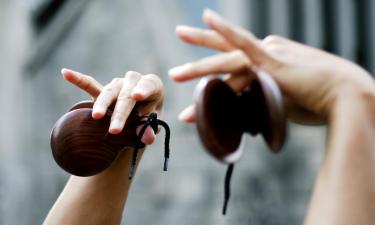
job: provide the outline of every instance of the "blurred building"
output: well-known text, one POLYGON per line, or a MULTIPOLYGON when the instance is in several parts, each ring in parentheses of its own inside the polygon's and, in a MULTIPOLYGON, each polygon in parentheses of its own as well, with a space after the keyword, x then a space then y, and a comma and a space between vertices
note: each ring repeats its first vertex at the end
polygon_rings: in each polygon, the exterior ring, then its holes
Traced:
POLYGON ((41 224, 44 218, 68 179, 68 175, 57 166, 52 157, 49 145, 49 133, 56 120, 75 102, 89 97, 61 79, 60 69, 64 67, 71 68, 93 76, 103 83, 107 83, 115 76, 122 76, 127 70, 159 74, 166 86, 165 118, 172 127, 171 165, 169 173, 156 172, 162 169, 162 140, 150 147, 143 158, 129 198, 123 224, 184 224, 253 224, 257 225, 302 224, 317 169, 321 163, 324 151, 325 128, 290 125, 288 142, 281 155, 274 155, 268 152, 261 138, 248 138, 244 158, 237 164, 232 181, 232 194, 227 217, 221 215, 225 166, 215 161, 203 151, 194 127, 181 124, 176 117, 179 111, 192 101, 192 92, 196 82, 177 85, 170 81, 167 75, 168 68, 214 53, 212 51, 187 45, 175 38, 174 29, 177 24, 202 26, 201 15, 204 8, 208 7, 217 10, 233 21, 251 30, 259 37, 274 33, 330 51, 357 62, 374 74, 375 70, 375 2, 370 0, 242 0, 230 1, 198 0, 194 1, 172 0, 139 1, 121 0, 105 1, 70 0, 0 0, 0 168, 0 225, 20 225, 41 224))

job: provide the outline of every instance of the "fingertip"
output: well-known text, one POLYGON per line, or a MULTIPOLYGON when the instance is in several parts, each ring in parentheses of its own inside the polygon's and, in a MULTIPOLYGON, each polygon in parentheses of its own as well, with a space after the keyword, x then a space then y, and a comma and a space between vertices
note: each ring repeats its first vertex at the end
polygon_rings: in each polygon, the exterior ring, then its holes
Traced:
POLYGON ((176 34, 178 34, 183 33, 186 26, 187 25, 177 25, 175 29, 176 34))
POLYGON ((195 105, 192 105, 190 106, 185 109, 178 115, 178 119, 183 122, 187 123, 191 123, 195 122, 195 105))
POLYGON ((110 127, 108 131, 110 134, 114 134, 115 135, 119 134, 122 130, 118 128, 116 128, 110 127))
MULTIPOLYGON (((147 127, 141 139, 141 142, 147 145, 153 144, 155 141, 156 140, 156 136, 154 132, 151 127, 147 127)), ((140 130, 141 132, 142 126, 139 126, 137 129, 137 134, 139 135, 140 130)))
POLYGON ((185 25, 177 25, 175 30, 177 35, 181 37, 184 37, 190 34, 193 30, 193 28, 185 25))
POLYGON ((124 128, 125 122, 121 122, 121 120, 117 119, 113 119, 110 124, 110 126, 108 132, 112 134, 117 134, 121 133, 124 128))
POLYGON ((169 76, 174 80, 177 81, 183 81, 185 76, 186 75, 187 75, 192 68, 192 65, 189 63, 179 66, 172 68, 168 71, 169 76))
POLYGON ((131 96, 133 99, 137 101, 141 101, 145 99, 145 95, 137 90, 136 90, 132 92, 131 96))
POLYGON ((103 118, 104 114, 105 113, 101 112, 93 111, 92 114, 92 118, 95 119, 99 119, 103 118))
POLYGON ((61 74, 63 74, 64 75, 68 70, 69 69, 63 68, 61 70, 61 74))
POLYGON ((205 8, 203 12, 202 18, 204 22, 208 25, 207 23, 210 22, 212 14, 212 10, 208 8, 205 8))
POLYGON ((207 8, 206 8, 203 13, 203 18, 202 18, 205 24, 209 27, 214 29, 215 27, 215 23, 218 22, 224 22, 224 20, 218 13, 211 9, 207 8))
POLYGON ((61 74, 62 74, 64 79, 68 81, 73 81, 77 79, 77 74, 75 73, 78 73, 74 71, 69 69, 64 68, 62 69, 61 70, 61 74))
POLYGON ((195 119, 190 118, 186 118, 182 119, 179 118, 180 121, 188 124, 192 124, 192 123, 196 122, 195 119))
POLYGON ((112 134, 116 134, 115 135, 120 133, 122 131, 120 129, 116 128, 109 128, 108 131, 108 133, 112 134))

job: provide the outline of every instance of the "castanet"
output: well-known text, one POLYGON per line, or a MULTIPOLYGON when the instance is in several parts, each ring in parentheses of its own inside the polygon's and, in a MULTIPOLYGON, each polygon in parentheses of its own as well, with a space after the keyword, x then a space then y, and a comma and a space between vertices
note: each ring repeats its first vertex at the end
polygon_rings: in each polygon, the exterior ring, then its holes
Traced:
POLYGON ((286 122, 281 92, 277 85, 269 75, 262 70, 257 73, 252 74, 253 78, 248 87, 240 93, 235 93, 225 82, 218 78, 210 77, 201 80, 196 89, 196 122, 199 134, 202 142, 208 152, 217 159, 226 163, 233 163, 240 159, 242 149, 240 147, 241 140, 244 133, 248 133, 254 136, 258 134, 261 134, 269 147, 275 153, 280 151, 285 140, 286 132, 286 122))
POLYGON ((135 112, 130 115, 123 130, 120 134, 115 135, 108 133, 111 114, 110 109, 102 119, 96 120, 92 118, 92 111, 93 101, 83 101, 72 106, 70 110, 57 121, 51 133, 51 145, 53 156, 55 160, 61 168, 74 175, 81 176, 90 176, 98 173, 109 167, 111 163, 115 160, 119 152, 127 146, 134 147, 137 142, 137 136, 135 132, 136 126, 140 118, 135 112))
POLYGON ((229 183, 233 168, 233 164, 240 159, 243 151, 242 142, 243 134, 248 133, 254 136, 258 134, 262 135, 269 148, 276 153, 280 151, 285 141, 286 133, 286 121, 281 93, 276 83, 265 71, 260 70, 249 74, 252 78, 248 87, 239 93, 234 92, 223 80, 213 76, 202 79, 198 84, 196 90, 196 122, 197 128, 201 141, 208 153, 218 160, 229 165, 226 177, 226 186, 225 202, 223 210, 223 214, 225 214, 227 201, 229 198, 229 183))

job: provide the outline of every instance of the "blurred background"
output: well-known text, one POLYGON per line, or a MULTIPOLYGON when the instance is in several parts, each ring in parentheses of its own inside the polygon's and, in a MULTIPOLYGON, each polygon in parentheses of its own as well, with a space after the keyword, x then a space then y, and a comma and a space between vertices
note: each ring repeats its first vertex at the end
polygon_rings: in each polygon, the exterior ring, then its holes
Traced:
POLYGON ((375 70, 375 2, 371 0, 195 0, 188 1, 178 0, 114 0, 110 1, 90 0, 0 0, 0 211, 0 225, 26 225, 41 224, 49 210, 63 188, 69 175, 57 166, 52 157, 49 142, 50 131, 55 122, 73 104, 89 97, 63 80, 60 74, 61 68, 66 67, 91 75, 104 84, 129 70, 159 74, 166 86, 165 119, 172 128, 170 171, 161 173, 163 157, 163 137, 148 149, 142 160, 129 197, 123 224, 149 225, 246 224, 261 225, 302 224, 317 170, 323 159, 326 134, 326 127, 305 127, 293 124, 289 124, 289 139, 282 153, 278 155, 270 154, 260 137, 252 138, 248 137, 244 157, 236 165, 232 181, 232 193, 227 216, 222 216, 223 184, 226 167, 206 154, 200 143, 194 126, 181 124, 177 119, 177 113, 192 101, 192 94, 196 82, 177 85, 169 80, 167 73, 169 68, 215 53, 209 50, 189 46, 176 38, 174 31, 176 25, 185 24, 202 27, 201 16, 203 9, 207 7, 216 10, 234 22, 251 30, 259 37, 263 38, 269 34, 277 34, 327 50, 357 62, 374 74, 375 70))

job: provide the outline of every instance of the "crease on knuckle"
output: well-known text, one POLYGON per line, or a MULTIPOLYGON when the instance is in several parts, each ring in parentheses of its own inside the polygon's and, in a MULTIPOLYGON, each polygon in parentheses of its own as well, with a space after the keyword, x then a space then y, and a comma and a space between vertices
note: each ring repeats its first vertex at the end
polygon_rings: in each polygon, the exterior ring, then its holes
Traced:
POLYGON ((131 100, 131 96, 129 94, 123 93, 125 94, 121 94, 117 97, 117 101, 127 101, 131 100))
POLYGON ((114 92, 114 88, 110 85, 108 85, 103 88, 103 92, 110 93, 114 92))

